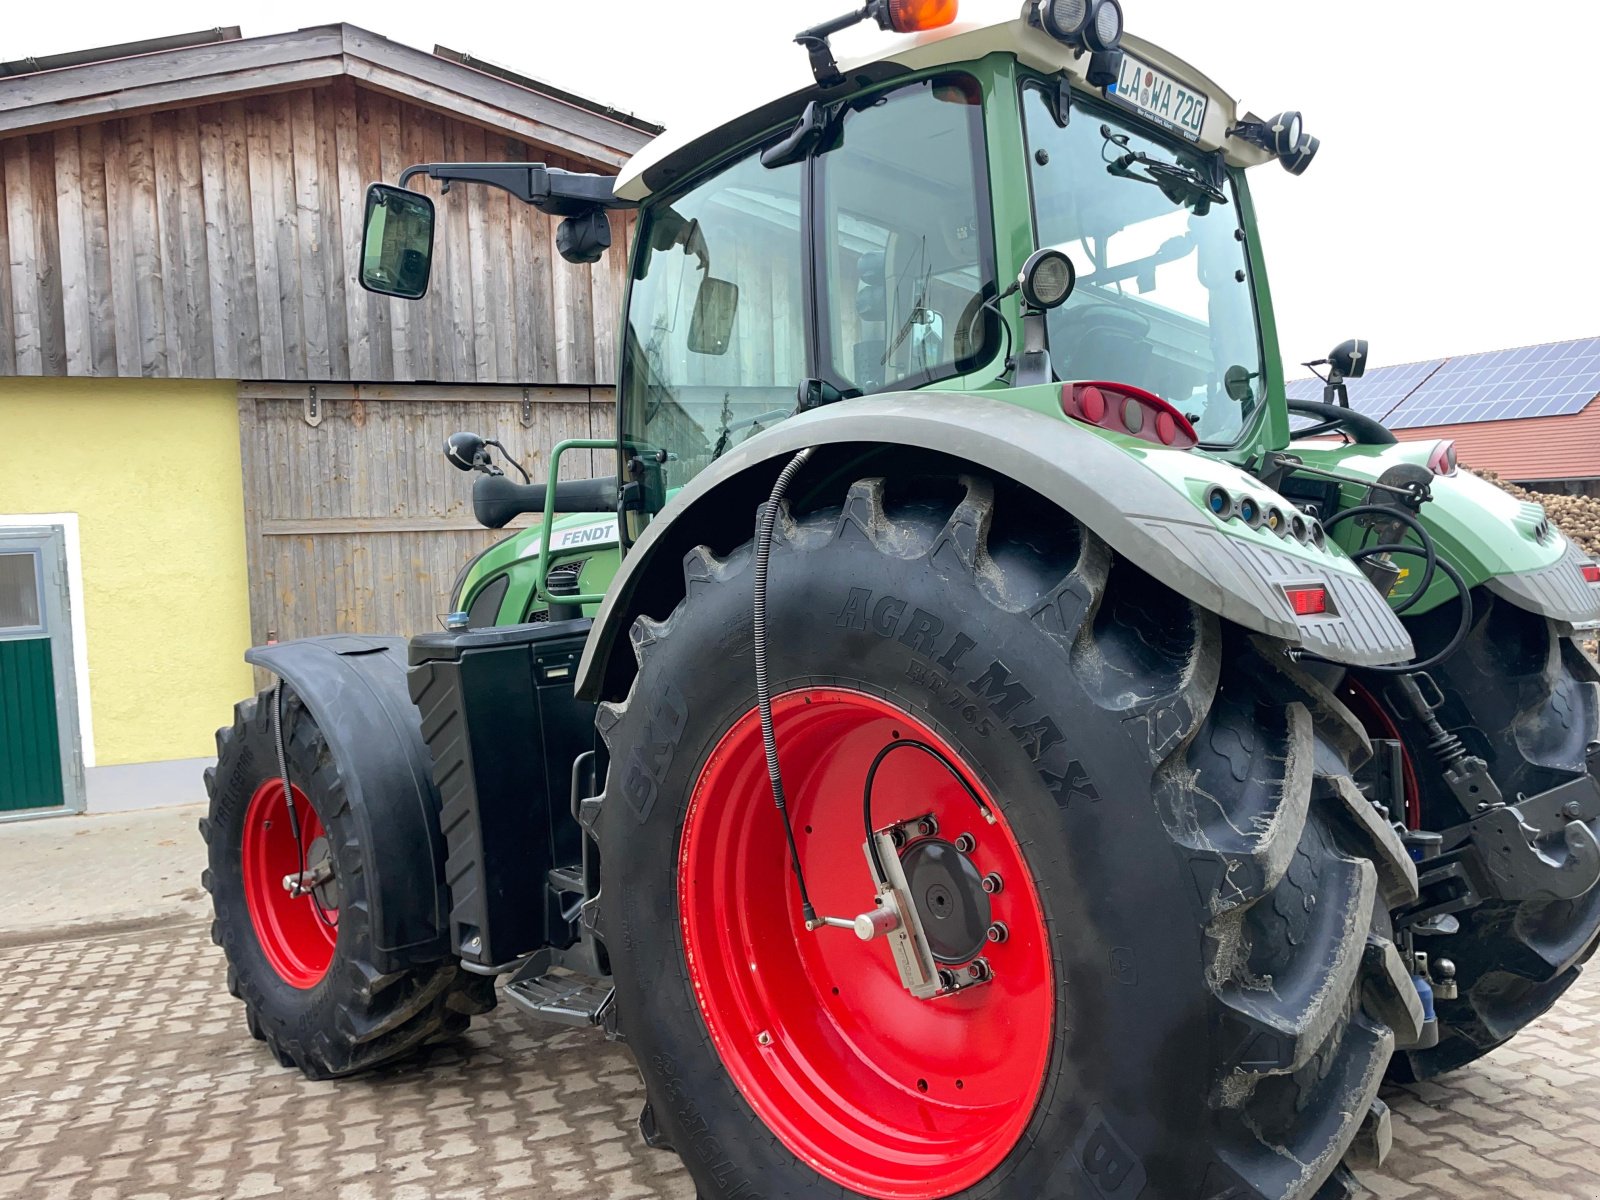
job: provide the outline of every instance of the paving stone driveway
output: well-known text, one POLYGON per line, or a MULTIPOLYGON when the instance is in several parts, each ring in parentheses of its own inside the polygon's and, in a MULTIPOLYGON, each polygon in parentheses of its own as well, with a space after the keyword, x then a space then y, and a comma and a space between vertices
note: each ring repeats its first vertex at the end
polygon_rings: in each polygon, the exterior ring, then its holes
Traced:
MULTIPOLYGON (((222 960, 198 924, 0 951, 0 1197, 209 1200, 280 1194, 330 1200, 445 1200, 458 1197, 694 1198, 674 1156, 644 1148, 633 1127, 642 1096, 631 1062, 621 1050, 590 1034, 534 1025, 504 1008, 423 1063, 348 1082, 311 1083, 280 1067, 246 1033, 238 1005, 224 992, 222 960)), ((1600 1198, 1600 983, 1591 978, 1520 1042, 1448 1081, 1395 1094, 1397 1147, 1386 1174, 1368 1180, 1378 1196, 1464 1200, 1510 1197, 1600 1198)))

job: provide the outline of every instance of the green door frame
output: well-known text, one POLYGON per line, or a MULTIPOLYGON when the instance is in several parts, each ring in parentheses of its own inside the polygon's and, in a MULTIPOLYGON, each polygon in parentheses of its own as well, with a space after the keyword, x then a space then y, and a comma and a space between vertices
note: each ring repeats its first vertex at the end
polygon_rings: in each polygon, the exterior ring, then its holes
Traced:
POLYGON ((61 525, 16 526, 0 525, 0 554, 29 554, 35 559, 40 624, 29 627, 0 628, 0 644, 48 641, 62 798, 61 805, 0 812, 0 822, 82 812, 86 803, 79 720, 66 548, 66 532, 61 525))

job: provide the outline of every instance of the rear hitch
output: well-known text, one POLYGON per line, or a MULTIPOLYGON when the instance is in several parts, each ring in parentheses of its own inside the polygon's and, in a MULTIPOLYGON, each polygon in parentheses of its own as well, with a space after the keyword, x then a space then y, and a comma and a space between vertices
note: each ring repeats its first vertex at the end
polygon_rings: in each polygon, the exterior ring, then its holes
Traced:
POLYGON ((1563 899, 1578 899, 1600 882, 1600 843, 1588 822, 1600 818, 1600 784, 1586 775, 1517 803, 1493 806, 1467 824, 1468 836, 1498 895, 1517 901, 1545 893, 1563 899))

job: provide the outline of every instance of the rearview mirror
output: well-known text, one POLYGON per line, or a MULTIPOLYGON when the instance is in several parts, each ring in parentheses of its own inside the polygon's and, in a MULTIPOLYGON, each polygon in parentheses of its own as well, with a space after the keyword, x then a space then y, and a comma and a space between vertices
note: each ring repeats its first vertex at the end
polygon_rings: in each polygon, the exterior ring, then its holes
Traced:
POLYGON ((408 190, 374 183, 367 190, 359 281, 364 288, 375 293, 405 299, 418 299, 427 293, 431 269, 435 216, 434 203, 426 196, 408 190))
POLYGON ((445 454, 449 462, 458 469, 465 472, 476 470, 485 459, 486 451, 486 442, 480 435, 470 432, 456 432, 448 438, 445 445, 445 454))
POLYGON ((1328 362, 1334 373, 1346 379, 1358 378, 1364 374, 1368 357, 1368 341, 1364 339, 1351 339, 1341 343, 1329 353, 1328 362))
POLYGON ((736 284, 707 275, 703 278, 698 291, 688 336, 688 349, 694 353, 718 356, 725 355, 729 350, 739 298, 739 288, 736 284))

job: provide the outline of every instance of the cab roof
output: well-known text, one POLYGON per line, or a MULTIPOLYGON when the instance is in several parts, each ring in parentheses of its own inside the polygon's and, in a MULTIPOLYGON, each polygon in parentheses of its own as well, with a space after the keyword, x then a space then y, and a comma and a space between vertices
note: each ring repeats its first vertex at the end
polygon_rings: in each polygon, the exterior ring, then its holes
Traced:
MULTIPOLYGON (((840 69, 852 81, 887 82, 899 75, 980 59, 995 53, 1012 54, 1023 65, 1045 73, 1066 75, 1076 90, 1095 92, 1085 77, 1088 59, 1028 22, 1030 0, 1016 19, 985 23, 958 23, 943 29, 906 36, 885 35, 877 55, 840 61, 840 69)), ((846 94, 844 85, 824 90, 811 81, 805 54, 796 46, 792 70, 785 70, 782 80, 790 89, 728 121, 671 129, 645 146, 623 167, 614 188, 620 198, 638 202, 667 187, 725 153, 798 116, 807 102, 846 94)), ((1198 144, 1206 150, 1221 150, 1232 165, 1250 167, 1271 159, 1266 151, 1226 132, 1238 122, 1238 103, 1208 76, 1176 56, 1136 36, 1124 34, 1122 48, 1191 89, 1208 95, 1210 102, 1198 144)))

